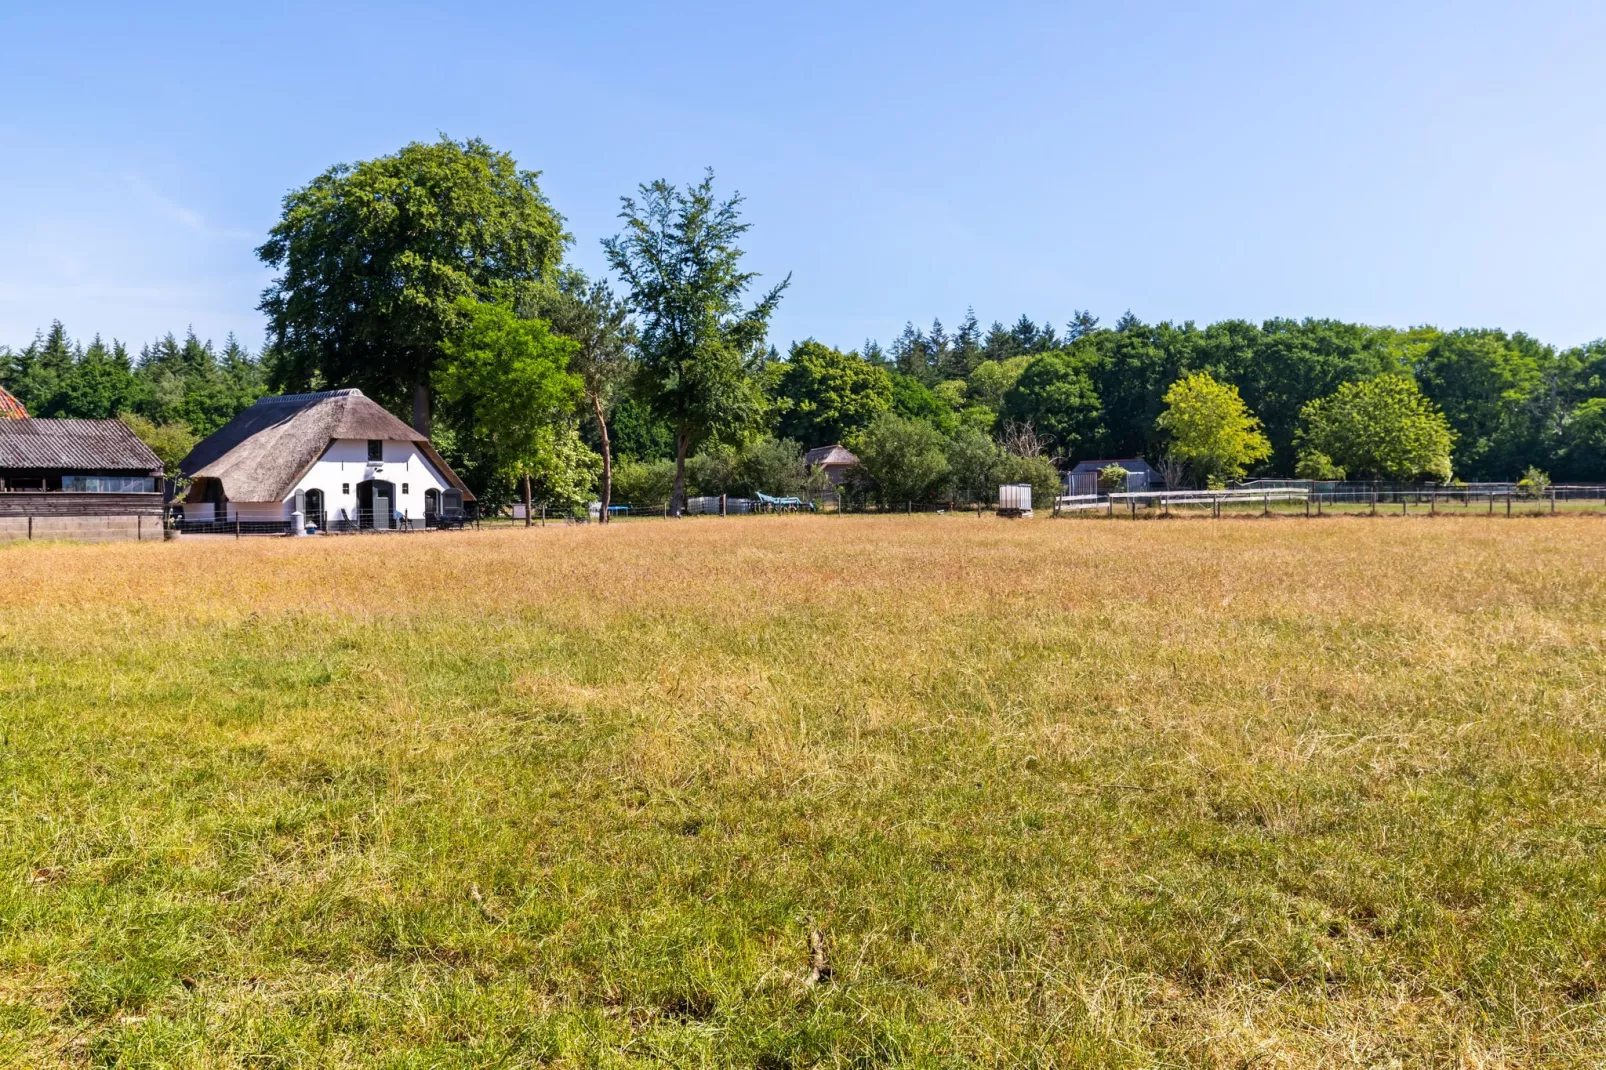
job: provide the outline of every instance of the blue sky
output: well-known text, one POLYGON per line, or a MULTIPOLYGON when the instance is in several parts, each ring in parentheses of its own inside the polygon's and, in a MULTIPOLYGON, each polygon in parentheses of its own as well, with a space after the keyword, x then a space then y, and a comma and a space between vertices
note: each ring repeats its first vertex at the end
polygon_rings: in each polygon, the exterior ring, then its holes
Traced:
POLYGON ((657 176, 685 183, 712 165, 721 188, 747 195, 749 264, 770 279, 794 275, 772 335, 779 344, 810 335, 845 348, 939 316, 951 327, 971 304, 984 322, 1027 314, 1061 323, 1082 307, 1111 322, 1128 308, 1146 320, 1329 316, 1381 324, 1507 327, 1567 346, 1606 334, 1606 4, 1382 3, 738 4, 178 5, 0 3, 0 343, 21 345, 50 320, 137 343, 188 325, 217 341, 232 330, 255 349, 264 335, 256 300, 269 275, 253 256, 285 193, 332 164, 385 153, 412 139, 480 136, 535 170, 576 237, 572 260, 600 270, 599 239, 615 230, 618 196, 657 176))

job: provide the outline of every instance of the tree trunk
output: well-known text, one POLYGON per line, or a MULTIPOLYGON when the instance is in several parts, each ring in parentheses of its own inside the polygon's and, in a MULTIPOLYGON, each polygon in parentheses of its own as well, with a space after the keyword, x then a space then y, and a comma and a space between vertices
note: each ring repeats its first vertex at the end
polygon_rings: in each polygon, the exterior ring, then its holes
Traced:
POLYGON ((431 397, 430 386, 426 383, 421 382, 415 384, 413 389, 412 410, 412 428, 428 438, 431 431, 431 397))
POLYGON ((530 527, 533 522, 532 515, 532 500, 531 477, 527 472, 523 478, 523 499, 525 510, 525 515, 526 527, 530 527))
POLYGON ((592 394, 592 400, 595 414, 599 427, 603 466, 602 474, 600 523, 610 523, 611 489, 611 446, 607 424, 599 395, 592 394))
POLYGON ((671 515, 677 518, 681 517, 686 506, 685 487, 685 464, 690 438, 689 433, 684 430, 679 430, 676 437, 676 470, 671 499, 671 515))

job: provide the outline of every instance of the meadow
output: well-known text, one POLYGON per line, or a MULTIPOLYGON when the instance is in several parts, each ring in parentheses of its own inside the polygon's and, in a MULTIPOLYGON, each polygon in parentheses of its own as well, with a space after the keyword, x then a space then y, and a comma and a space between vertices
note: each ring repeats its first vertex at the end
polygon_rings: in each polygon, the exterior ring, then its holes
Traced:
POLYGON ((919 516, 730 518, 402 536, 0 546, 0 1064, 198 1067, 654 1066, 1597 1067, 1606 1056, 1606 786, 1602 683, 1606 669, 1605 520, 1596 516, 1105 521, 919 516))

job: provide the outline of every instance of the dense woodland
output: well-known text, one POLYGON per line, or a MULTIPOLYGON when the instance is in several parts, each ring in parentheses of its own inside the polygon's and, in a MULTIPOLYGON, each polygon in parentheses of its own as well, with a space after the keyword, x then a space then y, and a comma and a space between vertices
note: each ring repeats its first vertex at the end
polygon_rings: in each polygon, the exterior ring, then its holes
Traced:
POLYGON ((660 501, 687 493, 794 493, 809 489, 802 451, 841 441, 866 461, 852 492, 871 499, 986 498, 1000 480, 1031 481, 1049 492, 1064 466, 1089 458, 1169 459, 1183 481, 1254 475, 1512 480, 1530 469, 1567 481, 1606 481, 1606 340, 1565 350, 1504 330, 1375 327, 1323 319, 1146 324, 1129 313, 1111 324, 1075 310, 1063 327, 1025 317, 984 327, 969 310, 955 326, 906 327, 896 339, 845 350, 811 338, 778 352, 766 329, 787 282, 744 304, 756 276, 740 269, 741 199, 715 197, 712 176, 682 190, 659 181, 622 200, 620 234, 603 242, 621 295, 563 265, 570 238, 531 174, 482 143, 444 140, 352 166, 340 165, 293 194, 258 256, 282 272, 261 300, 270 326, 266 352, 169 334, 131 353, 123 342, 75 341, 58 322, 19 348, 0 347, 0 382, 37 416, 124 417, 173 465, 191 445, 265 392, 357 385, 432 435, 478 493, 493 505, 523 493, 559 504, 585 500, 612 485, 614 501, 660 501), (1184 435, 1218 435, 1223 418, 1243 440, 1222 464, 1184 435), (385 222, 349 213, 351 204, 382 195, 397 201, 385 222), (1176 413, 1183 379, 1204 390, 1205 416, 1176 413), (1345 444, 1344 419, 1375 439, 1365 449, 1345 444), (1428 445, 1401 451, 1392 440, 1422 432, 1428 445), (344 243, 366 241, 374 252, 353 261, 344 243), (425 217, 442 232, 433 237, 414 224, 425 217))

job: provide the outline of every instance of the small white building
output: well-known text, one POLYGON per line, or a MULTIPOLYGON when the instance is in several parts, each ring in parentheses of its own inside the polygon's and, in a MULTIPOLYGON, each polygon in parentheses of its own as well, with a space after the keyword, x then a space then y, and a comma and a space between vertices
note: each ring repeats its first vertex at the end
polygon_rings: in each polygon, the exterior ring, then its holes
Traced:
POLYGON ((308 525, 324 530, 392 529, 408 524, 423 526, 443 518, 460 517, 473 496, 426 438, 356 389, 343 390, 262 398, 194 448, 179 467, 193 480, 183 504, 185 526, 237 522, 264 530, 287 526, 295 513, 302 513, 308 525))

